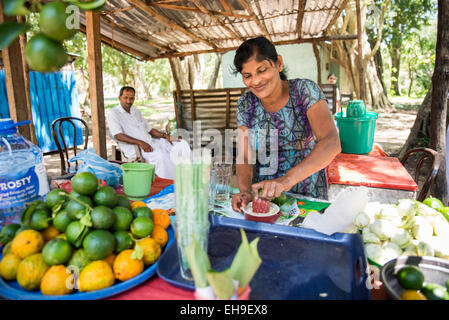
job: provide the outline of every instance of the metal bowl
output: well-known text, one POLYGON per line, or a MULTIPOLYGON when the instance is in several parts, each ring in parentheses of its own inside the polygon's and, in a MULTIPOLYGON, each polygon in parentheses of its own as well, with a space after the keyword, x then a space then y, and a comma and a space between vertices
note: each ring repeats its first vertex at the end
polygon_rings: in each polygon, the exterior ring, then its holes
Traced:
POLYGON ((425 256, 401 256, 388 262, 381 268, 380 277, 383 284, 390 298, 396 300, 401 300, 401 294, 405 289, 401 286, 397 280, 397 274, 402 267, 409 265, 417 266, 423 272, 425 283, 436 283, 445 286, 446 281, 449 279, 449 261, 441 258, 425 256))

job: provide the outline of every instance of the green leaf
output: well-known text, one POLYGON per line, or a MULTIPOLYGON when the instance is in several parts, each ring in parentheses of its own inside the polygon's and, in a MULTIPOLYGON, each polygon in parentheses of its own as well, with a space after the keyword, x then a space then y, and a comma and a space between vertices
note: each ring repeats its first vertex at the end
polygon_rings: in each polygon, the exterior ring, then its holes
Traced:
POLYGON ((58 202, 52 209, 52 216, 53 218, 56 217, 57 213, 59 213, 59 212, 63 206, 65 202, 65 200, 62 200, 58 202))
POLYGON ((194 279, 195 285, 198 288, 203 288, 209 285, 207 280, 206 273, 210 270, 211 266, 209 258, 207 254, 197 239, 195 235, 193 235, 192 241, 185 249, 187 260, 194 279))
POLYGON ((65 2, 73 4, 80 8, 80 9, 88 11, 94 11, 102 9, 105 4, 106 4, 106 0, 95 0, 86 2, 82 2, 75 0, 65 0, 65 2))
POLYGON ((21 224, 25 224, 25 223, 29 222, 30 219, 35 210, 35 209, 38 204, 36 203, 32 203, 31 205, 26 208, 23 212, 21 216, 21 224))
POLYGON ((144 252, 140 245, 136 241, 135 247, 131 255, 131 258, 137 260, 142 260, 144 255, 144 252))
POLYGON ((0 25, 0 50, 7 47, 8 46, 21 34, 25 32, 30 28, 29 25, 25 24, 20 24, 16 22, 9 21, 1 24, 0 25))
POLYGON ((3 2, 4 14, 10 16, 25 16, 29 14, 30 12, 24 5, 26 1, 27 0, 3 0, 3 2))
POLYGON ((231 274, 230 269, 226 269, 225 271, 219 272, 211 270, 206 273, 207 278, 214 292, 218 299, 225 300, 229 300, 235 291, 234 285, 231 274))
POLYGON ((90 210, 86 208, 85 210, 85 214, 83 216, 80 220, 80 223, 84 225, 84 226, 91 227, 93 226, 91 217, 90 212, 90 210))

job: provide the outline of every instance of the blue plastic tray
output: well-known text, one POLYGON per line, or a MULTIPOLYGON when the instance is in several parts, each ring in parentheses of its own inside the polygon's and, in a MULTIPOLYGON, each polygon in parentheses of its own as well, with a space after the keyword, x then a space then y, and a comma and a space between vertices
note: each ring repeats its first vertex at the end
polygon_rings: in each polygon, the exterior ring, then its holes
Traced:
MULTIPOLYGON (((120 282, 108 288, 90 292, 82 292, 76 291, 72 294, 56 296, 43 295, 40 290, 28 291, 24 289, 15 281, 5 281, 0 278, 0 295, 7 299, 20 300, 90 300, 106 298, 130 289, 142 283, 155 274, 159 260, 146 269, 140 274, 133 278, 123 282, 120 282)), ((164 252, 169 248, 174 241, 175 237, 173 227, 168 226, 167 231, 169 237, 164 252)), ((0 260, 2 256, 0 253, 0 260)))
MULTIPOLYGON (((262 263, 250 284, 251 288, 250 299, 257 300, 339 299, 370 299, 370 294, 366 284, 367 276, 367 263, 362 238, 357 234, 338 233, 328 236, 310 229, 284 226, 229 218, 221 216, 210 215, 211 225, 209 236, 208 254, 213 269, 221 271, 230 266, 241 241, 240 228, 244 229, 250 242, 259 236, 258 250, 261 257, 262 263)), ((157 270, 159 276, 172 285, 194 291, 194 282, 183 279, 180 275, 176 242, 160 258, 157 270)))

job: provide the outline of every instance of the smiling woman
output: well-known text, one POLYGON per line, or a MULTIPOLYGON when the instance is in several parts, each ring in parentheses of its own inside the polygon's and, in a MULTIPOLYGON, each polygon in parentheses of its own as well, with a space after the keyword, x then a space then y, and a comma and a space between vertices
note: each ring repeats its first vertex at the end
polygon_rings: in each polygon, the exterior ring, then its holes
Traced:
POLYGON ((327 199, 327 181, 324 169, 341 150, 338 134, 324 95, 318 85, 307 79, 294 79, 288 80, 284 72, 283 60, 271 42, 262 36, 245 41, 238 49, 234 61, 236 72, 241 73, 244 84, 249 90, 239 99, 237 107, 237 127, 244 133, 238 140, 240 150, 244 150, 243 163, 237 163, 237 177, 240 193, 233 196, 233 209, 240 212, 252 199, 260 197, 269 200, 279 196, 284 190, 317 198, 327 199), (270 156, 276 158, 274 172, 270 161, 270 170, 267 170, 266 160, 250 158, 256 152, 264 154, 268 147, 270 156), (274 136, 278 143, 268 143, 274 136))

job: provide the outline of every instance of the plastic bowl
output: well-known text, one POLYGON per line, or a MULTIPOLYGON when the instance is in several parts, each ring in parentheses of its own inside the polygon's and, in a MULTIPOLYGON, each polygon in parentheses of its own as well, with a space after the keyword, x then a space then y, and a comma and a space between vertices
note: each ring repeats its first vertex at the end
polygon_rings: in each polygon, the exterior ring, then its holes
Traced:
POLYGON ((247 220, 260 222, 271 223, 271 224, 275 223, 282 213, 279 208, 276 204, 270 202, 270 213, 253 213, 252 208, 252 202, 251 202, 244 208, 242 208, 243 213, 244 212, 246 221, 247 220))

